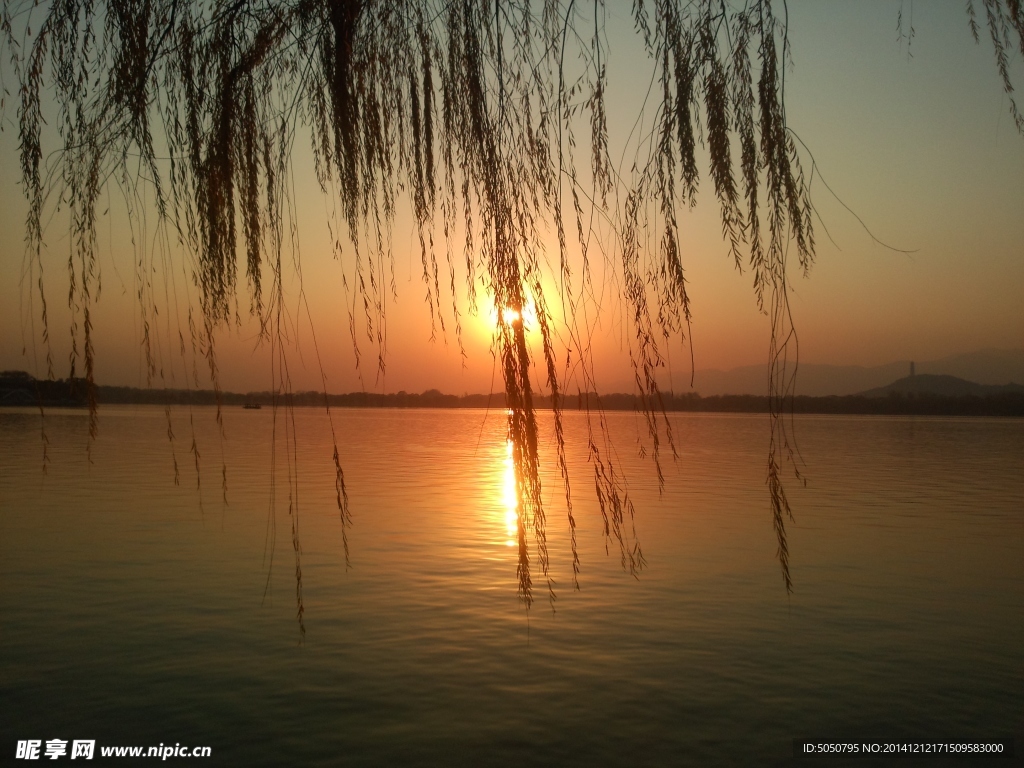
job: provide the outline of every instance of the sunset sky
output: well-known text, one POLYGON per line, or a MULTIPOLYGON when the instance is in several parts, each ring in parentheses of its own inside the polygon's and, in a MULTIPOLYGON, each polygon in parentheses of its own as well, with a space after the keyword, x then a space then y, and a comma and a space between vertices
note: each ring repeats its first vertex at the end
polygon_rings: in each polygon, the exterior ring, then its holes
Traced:
MULTIPOLYGON (((811 192, 822 221, 815 221, 818 257, 808 280, 793 272, 791 300, 803 363, 875 365, 901 359, 926 360, 987 347, 1024 347, 1024 138, 1014 130, 988 41, 972 42, 962 2, 920 3, 912 9, 915 35, 910 46, 897 40, 898 2, 790 1, 789 8, 794 67, 786 69, 787 122, 814 154, 818 173, 879 240, 912 254, 895 252, 878 244, 816 177, 811 192)), ((362 378, 356 373, 342 283, 342 267, 329 256, 325 206, 304 154, 294 162, 304 284, 329 391, 435 389, 458 393, 502 389, 489 350, 494 320, 484 300, 477 316, 463 315, 463 340, 468 356, 464 367, 451 328, 432 343, 416 235, 407 215, 400 215, 393 234, 398 305, 389 308, 387 374, 383 381, 375 377, 375 351, 362 335, 362 378)), ((695 367, 723 369, 766 362, 769 320, 757 311, 749 273, 737 274, 723 245, 713 188, 703 183, 697 209, 680 215, 694 316, 692 335, 695 367)), ((21 284, 25 205, 20 189, 15 110, 8 96, 0 152, 0 369, 22 369, 45 376, 37 304, 26 304, 33 286, 21 284)), ((101 227, 102 295, 95 309, 96 377, 100 384, 144 385, 140 322, 128 232, 113 218, 101 227)), ((652 65, 631 35, 626 4, 608 3, 610 131, 613 158, 619 157, 649 80, 652 65)), ((68 375, 67 226, 57 215, 47 229, 46 288, 57 376, 68 375)), ((269 351, 255 348, 255 328, 245 323, 240 329, 223 329, 218 337, 222 387, 238 391, 270 388, 269 351)), ((594 350, 599 386, 605 391, 631 390, 622 310, 609 298, 603 305, 594 350)), ((308 320, 302 318, 289 357, 293 384, 298 390, 321 386, 308 320)), ((689 352, 677 343, 670 351, 676 391, 688 380, 689 352)), ((180 360, 164 369, 166 386, 184 386, 180 360)), ((1024 68, 1018 56, 1010 64, 1024 101, 1024 68)), ((299 311, 297 281, 291 281, 289 299, 293 318, 299 311)), ((456 273, 464 313, 464 274, 456 273)), ((244 317, 249 301, 243 293, 238 304, 244 317)), ((903 3, 905 23, 913 6, 903 3)))

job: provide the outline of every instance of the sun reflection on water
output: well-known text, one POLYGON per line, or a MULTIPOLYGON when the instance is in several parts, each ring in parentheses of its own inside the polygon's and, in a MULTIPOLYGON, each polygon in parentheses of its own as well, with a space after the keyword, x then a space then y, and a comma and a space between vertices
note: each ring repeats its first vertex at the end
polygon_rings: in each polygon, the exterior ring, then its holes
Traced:
POLYGON ((502 497, 507 538, 505 546, 512 547, 516 546, 516 542, 518 519, 518 501, 516 485, 516 477, 513 456, 513 444, 509 438, 506 442, 506 454, 503 460, 502 497))

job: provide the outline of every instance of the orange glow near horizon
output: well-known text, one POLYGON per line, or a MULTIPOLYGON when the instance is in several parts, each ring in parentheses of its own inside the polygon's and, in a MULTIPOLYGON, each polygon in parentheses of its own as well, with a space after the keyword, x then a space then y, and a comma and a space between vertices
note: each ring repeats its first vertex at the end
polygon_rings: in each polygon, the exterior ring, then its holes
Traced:
MULTIPOLYGON (((803 43, 786 77, 787 117, 841 199, 815 194, 815 219, 828 228, 807 281, 792 272, 792 310, 802 365, 875 367, 913 359, 920 363, 985 350, 1021 350, 1024 331, 1019 292, 1024 282, 1024 141, 1016 131, 999 128, 1007 120, 1005 94, 986 46, 971 46, 961 9, 937 2, 927 11, 932 29, 908 68, 893 48, 888 19, 866 3, 805 4, 793 15, 803 43), (919 253, 912 258, 894 254, 878 242, 919 253)), ((634 391, 634 312, 623 297, 620 192, 594 212, 584 200, 581 237, 567 231, 561 244, 553 214, 562 215, 567 230, 575 230, 572 206, 538 212, 530 228, 534 252, 523 259, 520 284, 496 294, 483 218, 459 216, 450 232, 440 217, 429 224, 436 254, 454 290, 423 280, 415 201, 401 192, 387 222, 387 254, 370 273, 383 282, 361 288, 355 248, 338 216, 338 188, 325 194, 318 182, 306 118, 300 118, 289 173, 287 260, 279 285, 288 331, 280 346, 262 342, 269 327, 243 310, 252 303, 244 276, 238 279, 239 320, 214 327, 218 386, 230 393, 275 388, 284 360, 295 391, 489 393, 503 388, 495 356, 502 335, 522 327, 540 382, 546 378, 539 315, 542 300, 563 390, 634 391), (454 257, 471 244, 468 263, 454 257)), ((189 310, 201 316, 191 248, 152 232, 141 240, 134 226, 157 222, 153 195, 129 202, 118 190, 116 174, 101 192, 95 251, 104 289, 89 309, 96 384, 178 389, 199 375, 202 390, 214 387, 207 365, 179 347, 189 336, 189 310), (144 318, 138 293, 142 287, 153 312, 144 318), (150 359, 159 366, 156 378, 146 375, 150 359)), ((748 269, 738 272, 723 237, 720 208, 705 177, 698 205, 675 211, 693 322, 658 347, 667 367, 655 371, 662 389, 707 395, 761 390, 764 379, 726 379, 721 373, 766 363, 772 324, 759 310, 748 269)), ((22 370, 46 379, 50 357, 57 378, 69 375, 69 358, 83 349, 81 309, 55 299, 69 293, 67 212, 57 184, 43 214, 49 224, 35 277, 25 250, 26 199, 15 134, 0 133, 10 161, 0 164, 0 246, 9 256, 0 262, 0 370, 22 370), (40 301, 47 300, 45 335, 40 301)), ((608 152, 615 157, 643 156, 646 132, 633 130, 649 97, 644 87, 653 65, 628 15, 607 14, 611 57, 607 70, 608 152)), ((643 260, 640 270, 655 323, 660 221, 657 206, 643 212, 649 226, 638 243, 643 260)), ((581 134, 580 183, 591 182, 581 134)), ((1009 383, 1011 376, 994 367, 990 383, 1009 383)), ((50 99, 42 107, 52 127, 57 105, 50 99)), ((797 374, 798 394, 811 381, 797 374)), ((396 182, 408 171, 396 166, 396 182)))

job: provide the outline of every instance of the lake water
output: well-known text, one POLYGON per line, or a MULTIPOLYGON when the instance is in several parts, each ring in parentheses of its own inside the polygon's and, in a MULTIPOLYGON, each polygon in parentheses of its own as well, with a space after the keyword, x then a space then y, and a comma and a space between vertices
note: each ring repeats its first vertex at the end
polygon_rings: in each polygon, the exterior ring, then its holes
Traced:
MULTIPOLYGON (((797 417, 794 427, 806 465, 807 487, 789 483, 796 522, 789 525, 794 593, 786 595, 777 561, 764 475, 769 424, 761 415, 671 415, 680 456, 665 462, 666 485, 660 494, 651 464, 637 456, 638 420, 632 413, 609 413, 610 430, 637 509, 636 531, 648 564, 637 580, 622 571, 614 544, 607 555, 578 413, 565 414, 580 556, 580 592, 573 591, 563 490, 556 469, 544 476, 554 609, 538 576, 537 600, 528 613, 516 597, 516 550, 510 543, 504 415, 499 411, 336 410, 333 415, 351 501, 350 568, 345 565, 326 416, 314 408, 294 411, 296 483, 290 483, 285 417, 271 412, 226 409, 222 443, 210 408, 193 411, 201 468, 198 492, 187 409, 175 409, 173 447, 162 408, 107 406, 89 464, 85 413, 54 410, 45 418, 51 465, 44 476, 38 412, 0 409, 0 746, 6 762, 20 739, 93 739, 100 745, 202 744, 213 748, 209 765, 813 765, 793 758, 793 738, 986 740, 1024 737, 1024 424, 1014 420, 834 417, 797 417), (298 502, 305 636, 297 623, 289 492, 298 502), (221 466, 226 465, 227 503, 221 499, 221 466), (182 482, 174 485, 173 448, 182 482)), ((542 414, 545 456, 551 453, 550 420, 542 414)))

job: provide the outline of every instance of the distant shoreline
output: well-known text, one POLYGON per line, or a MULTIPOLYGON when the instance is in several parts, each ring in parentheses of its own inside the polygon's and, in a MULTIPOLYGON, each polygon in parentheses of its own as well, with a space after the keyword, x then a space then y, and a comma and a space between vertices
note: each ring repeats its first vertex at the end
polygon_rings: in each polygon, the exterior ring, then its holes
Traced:
MULTIPOLYGON (((364 392, 326 395, 322 392, 308 391, 277 395, 270 392, 234 393, 209 390, 155 389, 114 386, 96 386, 94 392, 96 404, 221 405, 226 407, 289 405, 302 407, 365 408, 504 408, 504 393, 454 395, 432 390, 418 394, 403 392, 384 394, 364 392)), ((792 396, 782 402, 784 413, 807 414, 967 416, 1024 418, 1024 395, 1015 391, 981 396, 975 395, 893 394, 883 397, 845 396, 792 396)), ((88 387, 84 380, 39 381, 30 377, 16 379, 0 377, 0 406, 86 407, 88 403, 88 387)), ((769 413, 771 402, 768 397, 751 395, 718 395, 705 397, 695 394, 674 395, 664 392, 660 401, 647 401, 649 406, 671 412, 769 413)), ((598 396, 594 393, 562 395, 561 403, 564 410, 604 409, 610 411, 642 411, 645 400, 637 395, 616 393, 598 396)), ((551 396, 539 395, 532 400, 539 410, 551 409, 551 396)))

